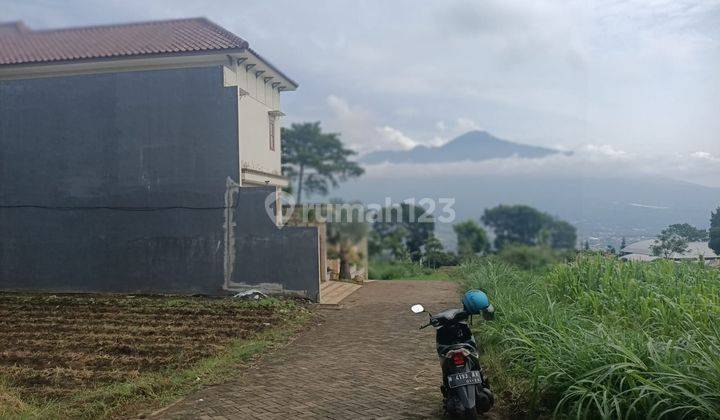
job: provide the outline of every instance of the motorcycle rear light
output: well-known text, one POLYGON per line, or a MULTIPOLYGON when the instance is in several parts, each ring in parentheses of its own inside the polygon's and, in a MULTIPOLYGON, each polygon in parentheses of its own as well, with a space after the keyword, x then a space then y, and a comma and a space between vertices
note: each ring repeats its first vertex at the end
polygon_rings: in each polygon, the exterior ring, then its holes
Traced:
POLYGON ((462 353, 454 353, 452 357, 453 362, 455 366, 463 366, 465 363, 465 358, 462 353))

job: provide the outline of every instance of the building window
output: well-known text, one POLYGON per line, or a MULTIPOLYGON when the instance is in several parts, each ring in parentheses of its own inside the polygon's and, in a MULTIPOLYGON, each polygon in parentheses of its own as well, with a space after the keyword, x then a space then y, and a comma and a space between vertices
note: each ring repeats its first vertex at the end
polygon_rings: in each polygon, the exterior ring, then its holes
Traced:
POLYGON ((273 115, 269 115, 269 147, 271 151, 275 151, 275 118, 273 115))

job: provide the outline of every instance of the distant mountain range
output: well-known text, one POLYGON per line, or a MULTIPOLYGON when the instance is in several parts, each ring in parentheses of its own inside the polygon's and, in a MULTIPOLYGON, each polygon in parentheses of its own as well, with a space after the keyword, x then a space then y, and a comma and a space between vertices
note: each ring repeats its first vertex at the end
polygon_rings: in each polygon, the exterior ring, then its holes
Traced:
POLYGON ((548 148, 521 144, 501 139, 483 131, 470 131, 439 147, 417 146, 409 150, 399 151, 378 151, 370 153, 361 158, 361 163, 372 164, 387 162, 392 163, 427 163, 468 161, 480 161, 492 159, 516 157, 525 158, 539 158, 554 154, 562 153, 571 154, 571 152, 563 152, 548 148))
MULTIPOLYGON (((369 174, 343 184, 331 195, 348 201, 357 200, 367 203, 383 203, 386 196, 392 198, 393 203, 409 199, 450 197, 455 199, 456 222, 466 219, 478 220, 485 209, 500 204, 527 204, 571 222, 578 228, 580 239, 590 239, 590 244, 602 249, 607 244, 618 246, 622 237, 632 241, 653 237, 669 224, 686 222, 702 228, 708 228, 710 212, 720 205, 720 188, 712 188, 680 181, 639 176, 626 176, 610 179, 587 173, 569 171, 564 174, 501 174, 465 175, 449 172, 430 177, 395 176, 377 177, 369 174)), ((476 161, 516 157, 528 159, 535 159, 564 152, 548 148, 524 145, 500 139, 482 131, 471 131, 439 147, 419 146, 407 151, 386 151, 367 154, 361 162, 365 164, 386 162, 423 165, 443 162, 476 161)), ((455 237, 450 224, 438 224, 435 231, 446 245, 453 249, 455 237)))

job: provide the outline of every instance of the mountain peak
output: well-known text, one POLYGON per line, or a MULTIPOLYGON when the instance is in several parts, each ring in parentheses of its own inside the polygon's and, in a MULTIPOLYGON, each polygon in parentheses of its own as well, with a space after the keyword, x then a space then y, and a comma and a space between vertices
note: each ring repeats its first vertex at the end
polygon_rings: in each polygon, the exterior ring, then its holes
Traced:
POLYGON ((556 150, 542 147, 526 145, 505 140, 496 137, 486 131, 472 130, 459 136, 440 146, 430 147, 421 145, 405 151, 380 151, 369 153, 360 160, 365 163, 431 163, 464 161, 468 160, 475 161, 480 161, 492 159, 516 157, 525 158, 538 158, 562 152, 556 150))
POLYGON ((471 130, 459 136, 452 140, 459 140, 468 138, 472 138, 477 140, 486 138, 487 139, 498 139, 486 131, 482 130, 471 130))

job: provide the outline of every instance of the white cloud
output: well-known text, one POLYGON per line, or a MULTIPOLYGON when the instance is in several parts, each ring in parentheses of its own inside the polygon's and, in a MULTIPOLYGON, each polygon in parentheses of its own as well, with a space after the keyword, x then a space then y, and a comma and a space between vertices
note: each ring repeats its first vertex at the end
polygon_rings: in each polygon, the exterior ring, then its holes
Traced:
POLYGON ((584 146, 584 149, 591 155, 598 155, 609 158, 616 159, 622 159, 632 157, 628 153, 622 150, 616 149, 612 146, 607 144, 597 145, 592 144, 584 146))
POLYGON ((341 133, 344 141, 352 148, 361 153, 365 153, 375 150, 406 150, 418 145, 416 141, 398 129, 387 125, 378 126, 378 117, 371 111, 361 106, 349 104, 345 99, 335 95, 330 95, 325 99, 332 117, 327 121, 326 128, 331 131, 337 131, 341 133))
POLYGON ((326 119, 325 127, 331 131, 336 131, 341 133, 343 141, 350 147, 357 150, 361 150, 369 145, 377 137, 371 128, 373 117, 371 112, 364 108, 359 106, 350 106, 346 100, 340 97, 333 95, 329 95, 326 99, 326 103, 330 111, 330 118, 326 119))
POLYGON ((344 118, 351 117, 359 111, 355 110, 352 110, 346 100, 337 96, 333 95, 329 95, 326 100, 327 104, 332 112, 339 118, 344 118))
POLYGON ((710 153, 701 151, 691 153, 691 157, 703 161, 707 161, 716 163, 720 163, 720 157, 716 157, 711 154, 710 153))
POLYGON ((381 134, 387 145, 386 149, 389 150, 396 148, 395 146, 400 146, 401 149, 409 149, 417 145, 418 143, 404 134, 400 130, 387 126, 377 128, 378 133, 381 134))
POLYGON ((431 140, 425 143, 426 146, 436 146, 434 147, 440 146, 446 143, 449 139, 445 137, 438 136, 434 136, 431 140))
POLYGON ((473 119, 460 117, 456 121, 455 130, 461 134, 469 131, 476 130, 481 130, 481 128, 473 119))

